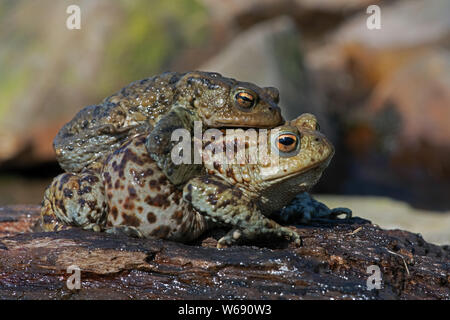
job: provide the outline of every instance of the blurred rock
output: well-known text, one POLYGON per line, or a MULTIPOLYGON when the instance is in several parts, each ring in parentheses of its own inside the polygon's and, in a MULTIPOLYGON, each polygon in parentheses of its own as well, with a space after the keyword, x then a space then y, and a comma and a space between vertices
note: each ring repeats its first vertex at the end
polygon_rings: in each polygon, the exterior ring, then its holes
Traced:
POLYGON ((362 9, 370 4, 376 4, 380 0, 249 0, 245 1, 235 0, 220 1, 210 0, 202 0, 204 4, 208 9, 212 18, 215 23, 231 25, 236 24, 242 27, 249 27, 259 22, 281 15, 289 15, 299 22, 309 15, 317 15, 321 12, 338 14, 347 13, 362 9))
MULTIPOLYGON (((373 86, 375 81, 379 81, 386 73, 390 73, 392 68, 398 67, 406 59, 421 52, 424 48, 436 46, 447 48, 450 42, 450 21, 447 17, 450 13, 450 3, 446 0, 413 0, 409 1, 398 1, 392 4, 386 4, 380 5, 381 11, 381 30, 369 30, 365 24, 369 16, 365 11, 358 14, 346 21, 322 40, 321 44, 314 47, 305 54, 306 64, 315 71, 320 70, 332 71, 343 73, 354 73, 361 72, 354 63, 364 64, 366 73, 354 81, 363 81, 363 84, 355 83, 353 89, 358 85, 366 85, 373 86), (373 63, 372 58, 377 58, 379 63, 373 63), (360 55, 362 50, 364 56, 360 55)), ((351 80, 347 77, 343 84, 350 84, 351 80)))
MULTIPOLYGON (((358 84, 369 88, 366 99, 355 104, 359 108, 352 109, 347 107, 341 109, 343 124, 347 125, 345 136, 346 147, 356 158, 346 161, 355 166, 353 173, 355 181, 353 188, 364 194, 389 194, 411 202, 416 206, 433 208, 441 210, 450 208, 450 202, 447 195, 450 190, 450 88, 450 55, 448 51, 440 49, 374 51, 360 47, 348 55, 352 62, 352 79, 361 79, 358 84)), ((348 192, 351 188, 351 180, 347 179, 345 188, 348 192)))
POLYGON ((0 96, 0 164, 13 158, 16 165, 27 165, 54 159, 52 141, 60 127, 86 105, 97 103, 132 81, 148 77, 167 68, 172 60, 188 47, 201 46, 207 35, 206 23, 207 19, 206 10, 195 0, 137 1, 78 0, 44 1, 36 2, 23 0, 0 3, 0 96), (81 6, 81 30, 66 29, 66 8, 73 4, 81 6))
MULTIPOLYGON (((417 143, 423 143, 440 147, 450 147, 450 67, 450 51, 437 49, 425 52, 421 54, 417 54, 394 70, 376 85, 369 99, 367 110, 374 116, 383 112, 388 108, 394 108, 401 122, 396 125, 400 132, 396 138, 404 148, 408 148, 417 143)), ((387 132, 390 128, 379 128, 387 132)), ((376 58, 371 60, 378 64, 376 58)))
POLYGON ((336 121, 341 129, 339 136, 342 140, 337 146, 334 168, 328 171, 330 180, 343 182, 336 189, 326 191, 390 196, 405 200, 419 207, 446 210, 450 209, 450 199, 446 196, 450 191, 450 95, 450 58, 448 48, 450 36, 450 23, 448 18, 450 3, 444 0, 424 1, 399 1, 391 5, 381 5, 381 30, 367 30, 366 25, 367 14, 362 13, 351 19, 327 37, 327 43, 307 52, 305 62, 310 68, 312 76, 323 96, 323 100, 327 110, 336 116, 336 121))
POLYGON ((364 46, 376 49, 383 49, 422 46, 426 44, 438 43, 449 40, 450 20, 450 2, 447 0, 409 0, 407 1, 397 1, 392 4, 378 4, 381 10, 381 29, 369 30, 366 26, 366 22, 369 15, 364 11, 355 17, 350 19, 333 34, 329 38, 331 43, 358 43, 364 46))
POLYGON ((365 10, 365 7, 371 4, 380 2, 376 0, 262 0, 250 0, 246 1, 234 0, 224 1, 202 0, 209 13, 211 19, 210 28, 212 36, 211 39, 214 42, 215 54, 219 54, 226 46, 230 42, 242 32, 256 25, 283 16, 289 16, 301 32, 303 45, 307 48, 323 42, 323 38, 333 31, 342 23, 354 14, 365 10))

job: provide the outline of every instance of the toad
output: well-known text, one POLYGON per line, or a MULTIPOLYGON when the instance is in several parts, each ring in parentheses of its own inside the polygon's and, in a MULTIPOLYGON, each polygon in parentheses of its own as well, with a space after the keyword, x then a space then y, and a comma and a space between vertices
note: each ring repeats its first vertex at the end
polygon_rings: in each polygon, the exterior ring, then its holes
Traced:
MULTIPOLYGON (((268 131, 267 150, 275 152, 277 161, 265 161, 234 163, 226 153, 228 143, 235 144, 246 137, 238 132, 208 143, 216 151, 205 154, 201 173, 192 177, 184 184, 177 186, 171 183, 149 155, 146 145, 153 142, 143 133, 128 140, 105 159, 99 172, 88 167, 79 173, 65 173, 56 177, 45 193, 41 215, 42 228, 47 231, 59 230, 73 226, 112 233, 122 233, 143 238, 154 237, 184 242, 192 241, 210 228, 221 226, 229 229, 228 233, 219 240, 217 246, 221 248, 243 241, 251 241, 261 237, 282 237, 300 244, 302 240, 296 231, 275 221, 276 213, 284 210, 298 194, 307 191, 318 181, 334 154, 334 148, 324 135, 319 132, 316 118, 310 114, 303 114, 296 119, 268 131), (221 162, 211 161, 215 157, 222 155, 227 161, 221 162), (217 152, 219 146, 223 146, 222 153, 217 152)), ((333 218, 345 213, 348 219, 352 212, 344 208, 330 209, 318 202, 305 198, 307 214, 301 217, 303 222, 324 218, 333 218)), ((255 143, 242 143, 245 148, 245 161, 255 152, 255 143)), ((265 140, 258 140, 257 147, 265 140)), ((298 197, 296 205, 300 209, 298 197)))

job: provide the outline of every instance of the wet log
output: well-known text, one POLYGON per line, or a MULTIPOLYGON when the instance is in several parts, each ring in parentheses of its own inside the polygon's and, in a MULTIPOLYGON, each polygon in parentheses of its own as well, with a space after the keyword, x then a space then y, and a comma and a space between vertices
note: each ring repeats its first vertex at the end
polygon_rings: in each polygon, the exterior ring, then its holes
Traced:
POLYGON ((292 244, 281 242, 260 243, 256 246, 237 246, 219 250, 215 248, 217 235, 212 233, 192 244, 182 244, 163 240, 141 239, 110 235, 75 229, 52 233, 32 232, 40 210, 35 206, 0 207, 0 299, 219 299, 441 299, 450 299, 449 276, 450 263, 448 246, 438 246, 425 242, 420 235, 400 230, 383 230, 366 220, 354 218, 346 222, 328 223, 297 226, 304 239, 303 247, 295 248, 292 244), (368 290, 368 268, 372 265, 380 267, 381 288, 368 290), (67 282, 77 274, 67 270, 70 265, 80 268, 80 289, 68 289, 67 282))

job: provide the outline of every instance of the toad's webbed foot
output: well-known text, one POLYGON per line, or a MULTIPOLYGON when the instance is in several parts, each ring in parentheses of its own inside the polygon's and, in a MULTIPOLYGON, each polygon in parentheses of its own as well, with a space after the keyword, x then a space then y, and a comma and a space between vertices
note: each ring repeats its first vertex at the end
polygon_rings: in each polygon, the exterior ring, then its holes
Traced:
POLYGON ((44 200, 42 201, 41 212, 39 223, 41 230, 47 232, 67 230, 72 228, 72 227, 61 222, 58 218, 56 214, 51 201, 48 196, 49 192, 49 187, 45 192, 44 200))
POLYGON ((320 221, 325 222, 337 219, 340 215, 345 215, 344 219, 350 219, 352 216, 352 211, 347 208, 338 208, 330 209, 324 204, 314 199, 306 192, 298 194, 294 200, 287 206, 280 211, 274 218, 285 223, 308 223, 314 221, 320 221))
POLYGON ((100 231, 105 223, 107 206, 103 192, 103 187, 100 181, 99 175, 96 171, 87 169, 80 173, 65 173, 56 177, 45 192, 41 210, 41 226, 44 231, 56 231, 70 228, 67 226, 76 226, 88 230, 100 231))

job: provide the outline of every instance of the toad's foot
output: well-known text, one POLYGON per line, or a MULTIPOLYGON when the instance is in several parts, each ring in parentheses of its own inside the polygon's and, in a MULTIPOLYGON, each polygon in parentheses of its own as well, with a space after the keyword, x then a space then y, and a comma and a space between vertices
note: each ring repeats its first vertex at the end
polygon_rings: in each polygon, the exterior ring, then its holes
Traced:
POLYGON ((46 189, 44 196, 44 200, 42 202, 40 221, 40 225, 43 231, 47 232, 67 230, 73 228, 65 224, 60 221, 55 213, 52 202, 50 199, 51 192, 50 187, 46 189))
POLYGON ((253 202, 238 188, 215 176, 206 175, 192 179, 184 188, 183 197, 186 201, 190 202, 194 208, 214 223, 229 226, 233 228, 229 233, 220 239, 217 246, 222 247, 234 244, 239 240, 254 240, 255 238, 267 236, 284 237, 294 242, 298 245, 301 245, 301 238, 298 233, 286 227, 283 227, 274 221, 264 216, 253 202))
POLYGON ((314 199, 306 192, 297 195, 295 199, 287 206, 280 211, 274 218, 285 223, 308 223, 314 221, 320 221, 325 222, 336 219, 340 216, 345 215, 344 219, 350 219, 352 216, 352 211, 347 208, 338 208, 330 209, 324 204, 314 199))
POLYGON ((203 166, 192 164, 192 159, 186 163, 175 164, 173 161, 174 154, 172 154, 174 149, 180 142, 173 140, 173 134, 178 130, 183 129, 177 132, 189 133, 190 131, 191 135, 182 139, 189 139, 194 133, 194 121, 199 121, 200 119, 194 115, 192 111, 184 108, 174 107, 173 110, 159 120, 155 127, 147 137, 145 143, 148 153, 168 179, 175 185, 185 184, 190 179, 201 174, 203 166))
POLYGON ((107 205, 103 193, 103 188, 98 173, 92 170, 85 170, 79 174, 65 173, 60 175, 55 178, 45 192, 41 213, 41 225, 44 231, 55 231, 67 229, 71 226, 76 226, 96 231, 101 231, 105 222, 107 205))

